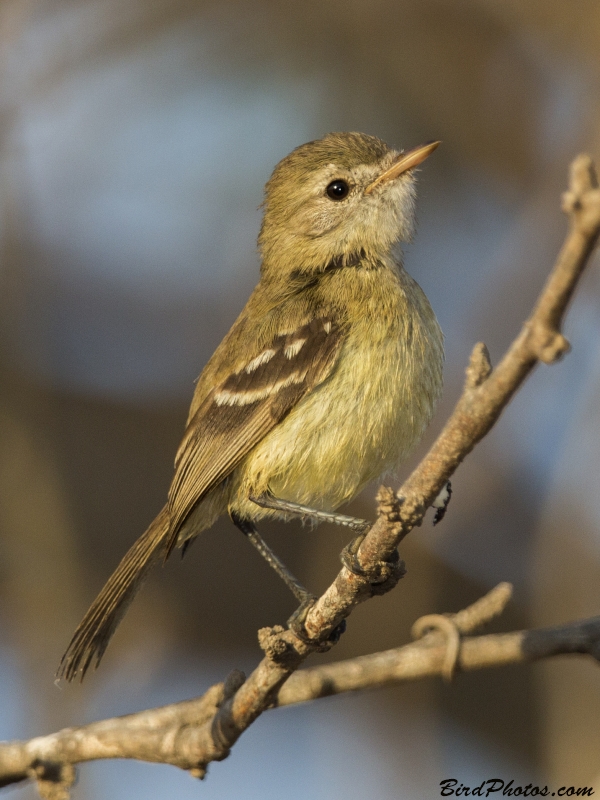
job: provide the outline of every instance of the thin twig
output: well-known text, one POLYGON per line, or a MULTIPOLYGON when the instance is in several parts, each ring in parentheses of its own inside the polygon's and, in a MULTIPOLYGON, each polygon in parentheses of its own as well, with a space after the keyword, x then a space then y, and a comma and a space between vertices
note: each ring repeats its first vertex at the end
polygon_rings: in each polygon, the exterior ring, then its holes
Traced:
MULTIPOLYGON (((402 647, 341 662, 297 671, 280 690, 277 705, 291 705, 341 693, 368 689, 435 676, 445 677, 446 644, 438 633, 432 633, 428 642, 422 640, 402 647)), ((587 654, 600 661, 600 616, 563 626, 526 631, 468 637, 461 640, 456 666, 458 670, 468 671, 527 662, 562 654, 587 654)))

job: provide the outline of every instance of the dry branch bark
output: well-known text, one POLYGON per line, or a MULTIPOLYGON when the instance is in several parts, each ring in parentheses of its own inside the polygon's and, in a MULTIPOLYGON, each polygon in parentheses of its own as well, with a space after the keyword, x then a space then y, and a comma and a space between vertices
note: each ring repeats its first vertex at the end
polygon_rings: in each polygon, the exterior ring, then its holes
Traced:
MULTIPOLYGON (((588 654, 600 660, 600 617, 551 628, 490 635, 466 636, 501 613, 511 597, 512 587, 504 582, 468 608, 451 615, 427 615, 416 622, 413 631, 423 636, 418 641, 387 651, 295 672, 273 698, 272 707, 293 705, 332 695, 436 676, 445 676, 449 648, 444 625, 438 625, 443 620, 456 631, 459 643, 455 667, 467 671, 530 661, 560 654, 588 654)), ((203 696, 187 701, 61 731, 24 742, 14 742, 0 746, 0 787, 33 777, 42 785, 42 797, 65 798, 74 777, 73 764, 95 759, 128 758, 170 764, 189 770, 199 778, 204 774, 197 766, 194 753, 189 752, 189 744, 194 741, 193 731, 208 723, 215 715, 218 709, 243 684, 244 676, 236 671, 223 683, 212 686, 203 696)))
MULTIPOLYGON (((359 602, 392 589, 404 572, 396 550, 399 543, 423 519, 424 514, 463 459, 493 426, 500 414, 537 362, 553 363, 570 348, 560 329, 564 312, 600 234, 600 191, 590 156, 579 155, 571 165, 569 188, 563 198, 563 209, 569 216, 569 231, 555 265, 529 319, 494 371, 484 344, 477 344, 472 353, 463 392, 452 414, 432 448, 397 493, 382 487, 378 496, 378 517, 356 553, 365 575, 357 575, 343 567, 331 585, 307 612, 302 628, 287 629, 277 626, 259 631, 259 641, 266 655, 244 683, 237 672, 223 685, 212 688, 202 699, 178 705, 184 723, 164 737, 161 719, 174 711, 170 707, 121 718, 116 731, 114 719, 21 743, 6 743, 0 747, 0 787, 28 777, 35 778, 42 797, 67 798, 74 763, 98 757, 132 757, 175 764, 202 778, 209 762, 223 759, 242 732, 266 709, 285 702, 286 692, 299 691, 300 681, 320 681, 332 681, 331 675, 308 670, 288 680, 310 653, 332 646, 337 628, 359 602), (135 743, 144 731, 145 740, 137 750, 135 743)), ((565 652, 587 652, 598 658, 598 618, 569 627, 460 640, 465 629, 458 614, 453 618, 428 618, 423 624, 433 629, 422 641, 401 649, 402 658, 414 664, 417 652, 430 671, 422 674, 442 674, 449 678, 455 668, 469 669, 565 652)), ((373 664, 387 662, 386 654, 377 654, 345 668, 352 673, 373 664)))

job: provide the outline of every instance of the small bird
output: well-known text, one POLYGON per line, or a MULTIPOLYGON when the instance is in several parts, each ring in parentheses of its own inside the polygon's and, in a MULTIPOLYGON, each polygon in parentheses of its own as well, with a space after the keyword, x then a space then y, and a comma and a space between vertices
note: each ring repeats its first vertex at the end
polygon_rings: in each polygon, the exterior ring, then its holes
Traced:
POLYGON ((369 524, 334 512, 369 482, 398 467, 417 443, 430 419, 442 389, 443 335, 425 293, 403 268, 400 243, 411 239, 414 227, 415 169, 440 143, 432 142, 408 151, 396 151, 374 136, 351 132, 331 134, 298 147, 277 165, 265 188, 264 215, 258 241, 262 259, 260 279, 243 310, 207 364, 197 382, 166 505, 124 557, 78 626, 57 672, 69 681, 80 672, 82 678, 93 660, 97 667, 110 639, 150 568, 177 547, 184 548, 225 513, 250 538, 301 601, 311 598, 260 538, 254 524, 263 518, 329 520, 363 532, 369 524))

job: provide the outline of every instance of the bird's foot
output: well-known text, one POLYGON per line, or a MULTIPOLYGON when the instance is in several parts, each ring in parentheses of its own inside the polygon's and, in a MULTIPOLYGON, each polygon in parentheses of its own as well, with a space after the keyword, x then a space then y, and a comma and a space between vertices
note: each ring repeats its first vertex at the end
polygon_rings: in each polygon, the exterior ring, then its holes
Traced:
POLYGON ((372 524, 368 521, 341 514, 315 509, 298 503, 277 498, 270 491, 258 496, 250 495, 250 500, 261 507, 279 511, 297 517, 303 521, 322 522, 327 522, 348 527, 357 532, 367 531, 372 524))
POLYGON ((372 595, 384 594, 396 585, 406 572, 405 563, 400 559, 397 549, 389 560, 383 560, 376 562, 372 568, 365 569, 360 562, 358 556, 359 549, 366 535, 366 531, 355 538, 343 549, 340 555, 342 563, 349 571, 356 575, 367 579, 371 587, 372 595))

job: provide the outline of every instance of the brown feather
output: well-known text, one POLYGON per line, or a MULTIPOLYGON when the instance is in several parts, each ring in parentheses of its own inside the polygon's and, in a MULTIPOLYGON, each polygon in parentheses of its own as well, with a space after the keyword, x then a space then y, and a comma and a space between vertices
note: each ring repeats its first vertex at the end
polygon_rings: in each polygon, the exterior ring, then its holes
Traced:
POLYGON ((169 494, 169 510, 171 526, 166 553, 167 557, 178 542, 179 532, 195 506, 214 488, 224 480, 257 444, 284 418, 303 396, 329 375, 334 366, 343 338, 341 328, 328 316, 314 319, 288 334, 275 336, 269 344, 223 381, 202 404, 189 424, 176 459, 176 470, 169 494), (253 366, 265 352, 273 353, 268 360, 253 366), (296 353, 293 346, 303 340, 302 346, 296 353))
POLYGON ((327 377, 333 368, 343 339, 340 327, 329 317, 318 317, 287 334, 274 336, 253 358, 259 357, 265 348, 275 351, 270 359, 247 371, 252 359, 224 378, 199 407, 189 424, 176 458, 176 470, 169 494, 169 502, 145 532, 128 551, 80 623, 60 663, 57 675, 71 681, 78 673, 82 679, 92 663, 97 667, 113 634, 152 566, 162 559, 166 559, 178 541, 178 534, 196 505, 213 489, 221 483, 277 423, 281 421, 307 392, 327 377), (247 403, 218 403, 219 391, 243 400, 245 393, 258 393, 261 398, 247 403), (304 344, 296 353, 292 345, 302 339, 304 344))
POLYGON ((58 668, 57 677, 70 681, 79 673, 82 680, 91 663, 95 658, 94 668, 98 666, 110 639, 140 587, 149 569, 164 555, 169 527, 168 510, 166 505, 145 532, 128 551, 91 606, 75 632, 58 668))

